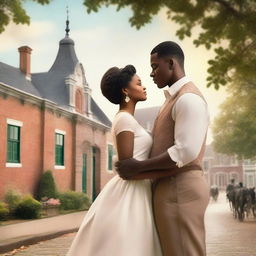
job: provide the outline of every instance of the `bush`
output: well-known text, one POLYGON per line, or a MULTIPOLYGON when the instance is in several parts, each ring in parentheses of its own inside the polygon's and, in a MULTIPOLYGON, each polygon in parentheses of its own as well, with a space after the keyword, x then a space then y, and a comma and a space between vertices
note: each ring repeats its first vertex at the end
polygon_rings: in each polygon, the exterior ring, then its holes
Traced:
POLYGON ((26 195, 22 200, 17 206, 15 210, 15 216, 19 218, 26 219, 40 218, 40 213, 42 206, 40 202, 36 200, 30 195, 26 195))
POLYGON ((6 220, 8 218, 9 212, 9 211, 6 204, 4 202, 0 202, 0 220, 6 220))
POLYGON ((55 183, 51 170, 48 170, 43 173, 39 183, 38 191, 37 195, 37 199, 40 200, 44 197, 51 198, 56 198, 57 194, 57 191, 55 183))
POLYGON ((80 209, 80 210, 84 209, 88 209, 90 205, 90 200, 87 194, 86 194, 82 192, 70 191, 66 191, 68 192, 61 193, 60 192, 58 197, 59 197, 61 204, 61 209, 65 210, 80 209))
POLYGON ((21 201, 22 200, 22 196, 20 192, 16 190, 12 189, 10 189, 5 193, 5 197, 4 199, 5 201, 8 205, 9 210, 12 215, 15 210, 17 206, 21 201))

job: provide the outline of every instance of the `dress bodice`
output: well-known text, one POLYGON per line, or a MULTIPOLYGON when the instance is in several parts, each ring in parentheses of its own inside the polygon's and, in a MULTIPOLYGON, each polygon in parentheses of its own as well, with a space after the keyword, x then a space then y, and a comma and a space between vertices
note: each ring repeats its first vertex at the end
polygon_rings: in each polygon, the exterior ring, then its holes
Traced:
POLYGON ((120 132, 125 131, 130 131, 134 133, 134 141, 133 158, 137 159, 138 160, 144 160, 148 158, 151 149, 152 143, 152 138, 150 134, 138 123, 134 117, 134 116, 127 112, 123 112, 119 111, 116 115, 113 121, 112 128, 112 134, 115 147, 116 149, 116 137, 120 132))

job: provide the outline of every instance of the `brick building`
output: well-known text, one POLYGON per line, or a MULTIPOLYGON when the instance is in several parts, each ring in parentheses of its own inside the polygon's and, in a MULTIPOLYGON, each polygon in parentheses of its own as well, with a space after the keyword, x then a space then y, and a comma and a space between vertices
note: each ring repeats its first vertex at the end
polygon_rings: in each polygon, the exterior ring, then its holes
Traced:
POLYGON ((30 69, 31 48, 27 46, 19 47, 20 64, 18 68, 0 62, 0 199, 4 196, 5 191, 9 188, 16 188, 25 193, 35 193, 41 173, 46 170, 52 170, 59 191, 73 190, 87 192, 93 199, 109 179, 113 177, 112 164, 112 140, 110 132, 111 123, 91 95, 91 89, 87 83, 83 67, 76 55, 74 47, 74 42, 69 36, 69 30, 67 25, 65 38, 60 41, 57 56, 49 71, 31 74, 30 69))
POLYGON ((244 186, 250 188, 256 186, 256 162, 250 159, 246 159, 240 160, 235 156, 231 156, 224 154, 218 153, 214 151, 212 145, 207 145, 205 155, 203 161, 204 170, 208 177, 209 184, 213 185, 217 185, 221 189, 225 190, 227 185, 229 184, 231 179, 234 179, 236 184, 243 181, 244 186))
POLYGON ((203 161, 203 167, 205 172, 207 176, 208 181, 210 185, 217 185, 220 189, 225 190, 231 179, 235 179, 235 183, 243 182, 244 178, 243 166, 242 161, 240 161, 234 156, 230 156, 223 154, 218 153, 214 151, 212 145, 207 145, 203 161))

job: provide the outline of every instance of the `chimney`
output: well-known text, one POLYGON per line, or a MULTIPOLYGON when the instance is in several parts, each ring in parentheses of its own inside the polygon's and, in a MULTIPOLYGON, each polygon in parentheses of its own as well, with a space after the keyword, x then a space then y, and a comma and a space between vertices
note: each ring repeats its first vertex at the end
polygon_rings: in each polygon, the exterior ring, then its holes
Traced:
POLYGON ((27 79, 31 79, 31 55, 30 57, 32 49, 30 47, 26 46, 21 46, 18 50, 20 54, 20 69, 25 75, 27 79))

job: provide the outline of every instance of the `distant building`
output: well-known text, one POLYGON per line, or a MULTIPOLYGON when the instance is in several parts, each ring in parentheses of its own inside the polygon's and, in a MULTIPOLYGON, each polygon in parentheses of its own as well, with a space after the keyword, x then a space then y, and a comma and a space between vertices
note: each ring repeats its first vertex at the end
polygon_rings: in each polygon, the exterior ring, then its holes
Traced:
POLYGON ((221 154, 214 151, 211 145, 207 145, 206 152, 204 158, 204 169, 208 176, 208 180, 211 185, 216 185, 222 189, 226 189, 226 187, 230 182, 231 179, 234 179, 236 184, 243 181, 244 186, 250 188, 256 186, 256 162, 248 159, 240 160, 235 156, 230 156, 225 154, 221 154))
POLYGON ((234 156, 230 156, 214 152, 213 148, 211 145, 207 145, 206 150, 203 161, 203 168, 207 176, 208 181, 210 185, 216 185, 221 189, 225 190, 227 185, 229 184, 231 179, 235 179, 235 183, 242 182, 243 182, 243 171, 242 162, 237 160, 234 156))
POLYGON ((160 109, 160 107, 156 106, 154 107, 144 108, 140 109, 136 109, 135 113, 135 117, 138 121, 142 127, 144 127, 147 131, 151 132, 153 130, 154 122, 157 116, 160 109))
MULTIPOLYGON (((205 153, 203 160, 203 169, 209 184, 212 185, 217 185, 221 189, 226 189, 226 187, 230 182, 231 179, 235 179, 235 183, 243 182, 244 185, 248 187, 256 187, 256 162, 249 160, 239 160, 234 156, 230 156, 223 154, 218 153, 214 151, 211 145, 207 145, 205 153)), ((154 122, 161 107, 148 107, 150 108, 137 109, 135 113, 135 117, 142 126, 146 129, 151 132, 153 128, 154 122)))
POLYGON ((69 36, 69 29, 67 23, 66 36, 59 43, 59 49, 56 59, 48 72, 30 74, 30 58, 32 49, 27 46, 23 46, 18 49, 20 54, 20 64, 18 68, 0 62, 0 199, 4 196, 5 191, 9 188, 16 188, 25 193, 35 193, 41 173, 48 169, 52 170, 59 191, 73 190, 86 192, 94 199, 105 183, 113 176, 112 156, 113 152, 112 139, 110 134, 111 122, 93 99, 91 94, 92 90, 87 83, 83 66, 77 58, 74 47, 74 42, 69 36))

